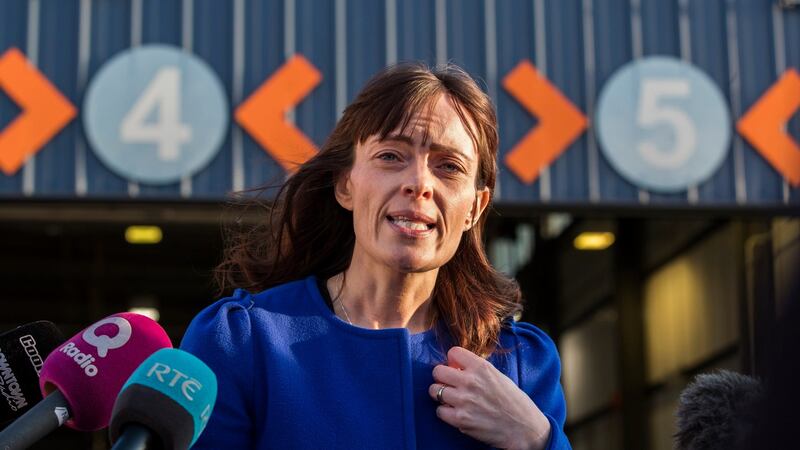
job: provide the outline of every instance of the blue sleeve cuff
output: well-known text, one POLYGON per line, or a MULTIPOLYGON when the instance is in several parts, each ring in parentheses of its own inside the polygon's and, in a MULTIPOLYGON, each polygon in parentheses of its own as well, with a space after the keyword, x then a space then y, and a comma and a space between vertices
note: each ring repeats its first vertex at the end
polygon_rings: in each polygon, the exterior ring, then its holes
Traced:
POLYGON ((546 450, 572 450, 571 446, 561 426, 556 422, 554 418, 548 415, 545 415, 549 422, 551 427, 550 435, 547 443, 545 447, 546 450))

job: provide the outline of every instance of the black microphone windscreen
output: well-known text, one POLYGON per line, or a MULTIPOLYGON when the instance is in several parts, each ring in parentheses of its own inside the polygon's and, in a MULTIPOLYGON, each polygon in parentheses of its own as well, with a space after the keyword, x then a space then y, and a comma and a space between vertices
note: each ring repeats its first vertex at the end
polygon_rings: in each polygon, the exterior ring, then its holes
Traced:
POLYGON ((681 394, 676 414, 678 430, 675 435, 675 442, 677 450, 700 450, 733 449, 748 436, 758 419, 756 406, 763 398, 763 389, 760 382, 754 378, 729 371, 720 371, 716 373, 698 375, 681 394))
POLYGON ((184 408, 163 392, 138 384, 133 384, 122 391, 116 401, 109 429, 113 443, 124 431, 124 425, 129 423, 138 424, 150 430, 159 438, 159 442, 167 449, 188 449, 191 444, 195 426, 192 415, 184 408))
POLYGON ((22 415, 42 399, 39 383, 39 372, 45 359, 56 347, 64 342, 65 338, 58 328, 50 321, 37 321, 17 327, 0 335, 0 427, 22 415))

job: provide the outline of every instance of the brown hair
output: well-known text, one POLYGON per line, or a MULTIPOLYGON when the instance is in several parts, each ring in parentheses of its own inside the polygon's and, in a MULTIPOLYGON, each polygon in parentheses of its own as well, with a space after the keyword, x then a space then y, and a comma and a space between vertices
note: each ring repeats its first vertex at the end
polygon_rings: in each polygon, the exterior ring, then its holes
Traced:
MULTIPOLYGON (((476 188, 488 187, 492 194, 496 182, 498 139, 495 111, 489 98, 468 74, 453 64, 432 70, 423 65, 406 63, 387 68, 372 78, 349 106, 318 153, 302 165, 281 185, 273 203, 250 197, 244 203, 267 213, 266 219, 247 229, 235 231, 228 239, 223 261, 216 269, 216 279, 221 295, 233 286, 256 292, 313 274, 324 280, 343 271, 349 266, 355 241, 352 212, 341 207, 335 199, 334 184, 353 165, 355 145, 376 134, 383 138, 395 130, 405 128, 417 110, 431 107, 442 94, 447 94, 480 155, 476 188)), ((478 223, 463 234, 456 253, 439 271, 433 293, 432 326, 441 316, 449 331, 454 343, 484 357, 495 351, 503 321, 522 310, 520 290, 516 282, 493 269, 483 248, 482 233, 487 214, 483 214, 478 223)))

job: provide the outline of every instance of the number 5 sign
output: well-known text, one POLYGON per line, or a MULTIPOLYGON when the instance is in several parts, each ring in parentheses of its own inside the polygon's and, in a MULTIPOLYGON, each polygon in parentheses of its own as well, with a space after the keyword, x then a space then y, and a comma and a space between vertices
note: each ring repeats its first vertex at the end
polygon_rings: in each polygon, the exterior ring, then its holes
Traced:
POLYGON ((667 192, 681 191, 710 177, 724 160, 730 137, 730 121, 727 107, 723 96, 711 79, 698 69, 677 59, 662 57, 652 57, 628 63, 615 73, 600 94, 597 111, 598 135, 604 155, 615 169, 634 184, 656 191, 667 192))
POLYGON ((202 169, 213 157, 218 150, 228 126, 228 106, 221 83, 206 63, 192 55, 173 47, 153 45, 140 47, 122 52, 102 67, 89 86, 84 104, 84 123, 89 141, 102 162, 125 178, 152 184, 163 184, 175 182, 202 169))

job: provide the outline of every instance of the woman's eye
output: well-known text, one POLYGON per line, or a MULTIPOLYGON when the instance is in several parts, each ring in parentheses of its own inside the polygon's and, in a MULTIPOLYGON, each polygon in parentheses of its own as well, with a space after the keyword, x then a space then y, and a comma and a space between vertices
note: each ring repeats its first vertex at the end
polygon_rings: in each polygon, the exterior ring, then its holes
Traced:
POLYGON ((397 155, 396 155, 392 153, 383 153, 379 155, 378 154, 378 159, 386 161, 397 161, 398 159, 397 155))
POLYGON ((448 172, 453 173, 461 172, 461 167, 454 163, 444 163, 439 167, 441 167, 448 172))

